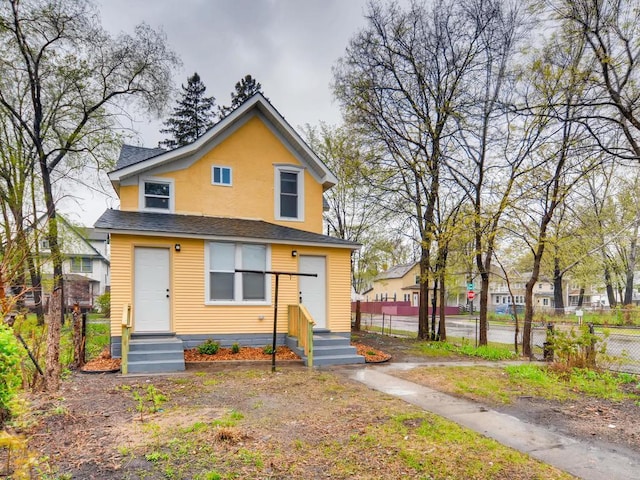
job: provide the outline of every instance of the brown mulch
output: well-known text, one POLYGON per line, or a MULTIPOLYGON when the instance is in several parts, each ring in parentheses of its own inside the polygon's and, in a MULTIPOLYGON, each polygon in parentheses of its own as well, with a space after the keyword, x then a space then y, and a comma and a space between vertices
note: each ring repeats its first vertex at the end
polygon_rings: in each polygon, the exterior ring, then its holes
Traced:
MULTIPOLYGON (((197 348, 188 349, 184 351, 185 362, 204 362, 227 361, 251 361, 270 360, 273 356, 264 352, 262 347, 241 347, 237 353, 233 353, 231 348, 221 347, 216 354, 210 355, 199 353, 197 348)), ((86 363, 81 370, 87 372, 106 372, 118 370, 121 364, 120 358, 112 358, 107 347, 97 358, 86 363)), ((387 361, 391 359, 391 355, 380 350, 363 343, 355 342, 351 344, 356 347, 358 354, 364 356, 367 363, 379 363, 387 361)), ((276 359, 281 361, 286 360, 300 360, 299 356, 285 346, 279 346, 276 350, 276 359)))
MULTIPOLYGON (((185 350, 185 362, 203 362, 240 360, 247 361, 270 360, 273 354, 264 353, 263 347, 241 347, 237 353, 233 353, 230 348, 220 347, 217 353, 212 355, 203 354, 199 353, 197 348, 185 350)), ((276 350, 276 360, 298 360, 301 358, 297 355, 286 346, 279 346, 276 350)))
POLYGON ((358 355, 364 356, 366 363, 380 363, 385 362, 391 359, 392 357, 391 355, 368 345, 363 343, 356 342, 352 342, 352 345, 356 347, 358 355))

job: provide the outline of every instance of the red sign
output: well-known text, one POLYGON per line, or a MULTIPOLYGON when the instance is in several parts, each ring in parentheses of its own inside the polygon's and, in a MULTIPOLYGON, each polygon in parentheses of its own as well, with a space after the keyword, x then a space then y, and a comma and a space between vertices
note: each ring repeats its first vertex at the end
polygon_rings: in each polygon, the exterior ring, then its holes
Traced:
POLYGON ((467 295, 468 300, 473 300, 475 297, 475 292, 473 291, 469 291, 468 290, 467 295))

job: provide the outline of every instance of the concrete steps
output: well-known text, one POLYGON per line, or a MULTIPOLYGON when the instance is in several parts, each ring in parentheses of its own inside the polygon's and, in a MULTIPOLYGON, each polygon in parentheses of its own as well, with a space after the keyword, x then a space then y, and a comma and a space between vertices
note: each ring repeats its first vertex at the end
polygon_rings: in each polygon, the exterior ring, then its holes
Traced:
MULTIPOLYGON (((314 331, 313 340, 313 366, 320 366, 338 365, 355 364, 362 364, 366 361, 363 356, 357 355, 356 348, 350 345, 350 338, 334 334, 328 331, 314 331)), ((308 360, 302 349, 297 347, 297 339, 294 337, 287 337, 286 343, 292 350, 302 358, 305 365, 307 365, 308 360)))
POLYGON ((128 358, 128 373, 165 373, 176 372, 185 370, 183 341, 173 335, 152 335, 148 334, 142 335, 134 334, 130 341, 130 346, 128 358))

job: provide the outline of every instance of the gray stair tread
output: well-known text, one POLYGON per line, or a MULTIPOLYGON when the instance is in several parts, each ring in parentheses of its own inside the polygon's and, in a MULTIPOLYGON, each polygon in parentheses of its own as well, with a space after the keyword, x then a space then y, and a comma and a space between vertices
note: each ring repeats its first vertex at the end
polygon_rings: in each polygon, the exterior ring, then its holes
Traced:
POLYGON ((148 365, 167 364, 184 364, 184 361, 176 360, 153 360, 141 361, 137 361, 133 360, 135 361, 128 361, 127 363, 129 366, 134 365, 145 365, 150 364, 148 365))

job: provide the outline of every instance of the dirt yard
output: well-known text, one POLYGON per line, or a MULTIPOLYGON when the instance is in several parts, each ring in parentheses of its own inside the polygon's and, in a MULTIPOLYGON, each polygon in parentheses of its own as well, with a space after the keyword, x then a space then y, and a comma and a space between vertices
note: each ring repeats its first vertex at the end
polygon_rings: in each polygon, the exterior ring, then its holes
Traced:
MULTIPOLYGON (((375 392, 330 371, 309 371, 298 361, 279 361, 277 374, 270 373, 270 362, 218 362, 191 364, 183 375, 124 377, 114 374, 75 374, 64 382, 61 392, 54 397, 35 396, 31 399, 32 413, 19 430, 28 440, 30 450, 39 454, 30 460, 38 466, 39 478, 105 480, 109 479, 196 478, 205 480, 232 477, 190 476, 188 468, 197 469, 202 455, 238 473, 237 478, 380 478, 380 472, 385 472, 385 478, 423 478, 392 458, 394 449, 372 439, 369 455, 358 460, 358 475, 354 477, 342 463, 350 454, 350 438, 369 438, 368 427, 382 425, 396 412, 407 407, 399 400, 375 392), (250 427, 237 428, 234 423, 235 411, 251 418, 250 427), (180 463, 184 457, 184 471, 175 471, 173 467, 158 468, 162 461, 180 463), (186 431, 198 436, 199 441, 185 442, 181 436, 186 431), (218 425, 215 435, 202 425, 218 425), (308 449, 322 454, 303 455, 308 449), (265 475, 255 476, 256 465, 265 475)), ((512 406, 491 406, 528 421, 552 426, 560 432, 597 443, 606 442, 640 453, 638 406, 631 402, 614 403, 584 398, 564 404, 524 397, 512 406)), ((357 336, 357 341, 392 355, 390 362, 411 362, 424 359, 412 352, 412 341, 366 334, 357 336)), ((559 473, 542 477, 515 463, 513 469, 505 465, 499 474, 479 477, 497 479, 568 478, 559 473)), ((426 360, 440 365, 457 359, 448 357, 426 360)))

